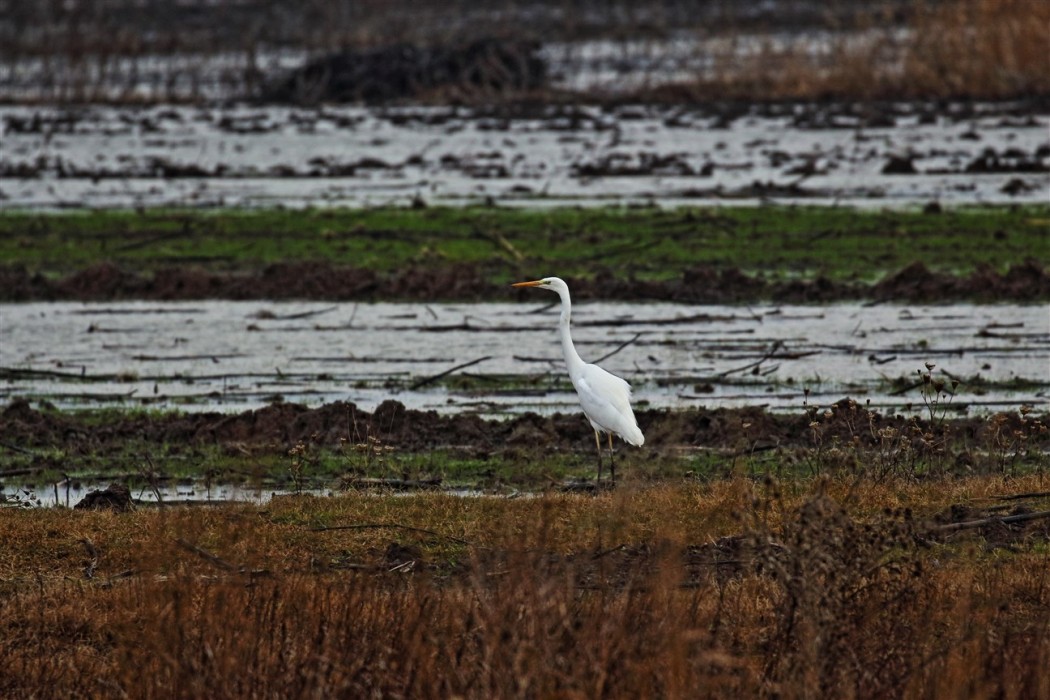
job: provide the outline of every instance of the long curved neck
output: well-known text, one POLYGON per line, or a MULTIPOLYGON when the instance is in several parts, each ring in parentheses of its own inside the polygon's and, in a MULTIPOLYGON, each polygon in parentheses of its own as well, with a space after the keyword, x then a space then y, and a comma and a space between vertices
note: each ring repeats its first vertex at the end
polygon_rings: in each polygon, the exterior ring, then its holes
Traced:
POLYGON ((584 363, 575 349, 570 332, 571 310, 571 302, 568 290, 558 290, 561 301, 561 312, 559 324, 559 332, 565 361, 571 375, 582 368, 584 363))

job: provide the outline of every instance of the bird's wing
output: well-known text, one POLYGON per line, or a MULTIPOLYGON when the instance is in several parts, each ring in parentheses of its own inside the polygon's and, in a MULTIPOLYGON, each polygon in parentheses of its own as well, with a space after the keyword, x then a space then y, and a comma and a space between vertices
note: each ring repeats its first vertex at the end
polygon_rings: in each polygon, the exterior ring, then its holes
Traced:
POLYGON ((641 445, 644 441, 630 405, 631 392, 630 385, 624 380, 595 365, 587 364, 576 381, 576 387, 585 415, 594 423, 600 426, 605 430, 613 432, 632 444, 641 445))
POLYGON ((590 386, 605 398, 621 413, 631 413, 630 401, 632 394, 631 388, 628 382, 596 365, 587 363, 584 367, 583 376, 590 386))

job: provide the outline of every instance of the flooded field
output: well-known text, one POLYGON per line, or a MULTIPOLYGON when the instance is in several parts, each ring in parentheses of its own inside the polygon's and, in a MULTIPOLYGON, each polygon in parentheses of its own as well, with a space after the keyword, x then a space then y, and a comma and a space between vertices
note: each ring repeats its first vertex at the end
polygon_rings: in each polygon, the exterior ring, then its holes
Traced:
MULTIPOLYGON (((186 479, 177 484, 168 480, 154 489, 146 484, 130 490, 130 496, 137 506, 207 505, 218 505, 236 503, 264 504, 275 497, 289 494, 288 489, 242 484, 209 484, 201 479, 186 479)), ((71 508, 80 502, 92 492, 103 489, 113 480, 109 477, 65 479, 55 483, 26 485, 8 477, 0 486, 0 508, 7 507, 35 508, 40 507, 58 507, 71 508)), ((327 491, 323 489, 311 489, 304 492, 316 495, 324 495, 327 491)))
MULTIPOLYGON (((555 330, 558 309, 547 305, 342 303, 218 302, 33 303, 0 305, 4 341, 0 350, 0 402, 19 397, 48 401, 62 408, 145 407, 240 411, 283 400, 313 407, 343 399, 369 411, 392 397, 409 408, 497 416, 532 412, 576 411, 576 401, 566 377, 555 330)), ((950 409, 982 413, 1027 404, 1045 407, 1050 386, 1050 318, 1045 305, 970 305, 916 306, 841 304, 822 306, 696 306, 667 304, 589 303, 574 309, 574 334, 580 354, 631 381, 638 405, 654 408, 759 406, 790 413, 850 396, 875 407, 926 412, 915 374, 928 362, 936 365, 935 376, 960 383, 950 409)))
POLYGON ((611 203, 695 204, 793 202, 891 207, 923 205, 932 201, 950 204, 1045 202, 1050 162, 1049 116, 1007 104, 938 106, 903 103, 892 105, 775 105, 762 107, 552 106, 492 111, 452 107, 369 108, 211 107, 0 107, 0 204, 22 208, 193 206, 362 206, 493 202, 508 205, 542 206, 611 203))

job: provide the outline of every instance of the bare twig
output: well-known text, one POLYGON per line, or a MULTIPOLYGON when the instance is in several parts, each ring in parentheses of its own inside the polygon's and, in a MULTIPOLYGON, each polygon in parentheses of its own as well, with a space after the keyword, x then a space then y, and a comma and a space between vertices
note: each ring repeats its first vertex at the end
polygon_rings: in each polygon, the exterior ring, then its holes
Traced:
POLYGON ((226 571, 236 571, 237 567, 225 560, 211 553, 204 549, 181 538, 176 538, 175 542, 185 549, 197 555, 217 567, 226 571))
POLYGON ((113 251, 117 253, 122 253, 147 247, 155 243, 163 242, 179 238, 187 237, 189 233, 187 224, 189 222, 184 222, 183 228, 177 231, 165 232, 153 236, 128 243, 118 247, 113 251))
POLYGON ((543 313, 556 306, 560 305, 560 301, 554 301, 543 306, 532 310, 526 313, 531 314, 539 314, 543 313))
POLYGON ((595 363, 599 363, 615 355, 630 345, 636 342, 643 334, 643 332, 639 332, 632 338, 624 342, 610 352, 594 361, 595 363))
POLYGON ((444 377, 454 372, 480 363, 487 360, 491 359, 491 356, 486 356, 458 365, 437 374, 418 380, 409 387, 409 390, 415 390, 427 385, 444 377))
POLYGON ((696 314, 692 315, 670 318, 620 318, 593 320, 581 320, 574 324, 580 327, 619 327, 632 325, 661 326, 667 326, 697 323, 728 322, 741 320, 752 321, 752 317, 733 315, 721 315, 696 314))
POLYGON ((338 308, 337 306, 330 306, 315 310, 284 315, 279 315, 268 312, 258 312, 252 317, 262 320, 277 320, 281 321, 290 320, 299 320, 316 316, 328 313, 338 308))
POLYGON ((107 583, 113 581, 131 577, 138 573, 135 569, 128 569, 117 573, 107 578, 107 583))
POLYGON ((620 551, 626 549, 626 544, 620 544, 613 547, 603 550, 597 552, 592 555, 592 559, 595 560, 606 556, 615 552, 620 551))
POLYGON ((506 252, 517 262, 523 262, 526 257, 501 234, 497 232, 482 232, 480 231, 476 234, 489 241, 506 252))
POLYGON ((98 552, 91 539, 86 537, 81 539, 90 559, 85 566, 84 571, 85 577, 88 579, 93 579, 95 570, 98 564, 98 552))
POLYGON ((922 386, 922 382, 916 382, 907 385, 901 388, 889 393, 888 396, 899 396, 909 392, 914 389, 918 387, 922 386))
POLYGON ((374 478, 361 477, 350 480, 344 482, 347 488, 384 488, 396 490, 427 489, 433 489, 441 486, 443 480, 438 477, 423 479, 374 478))
POLYGON ((1045 491, 1041 492, 1033 492, 1008 495, 1000 495, 992 497, 998 500, 1003 501, 1018 500, 1032 498, 1039 498, 1050 497, 1050 491, 1045 491))
POLYGON ((1040 511, 1036 512, 1003 517, 991 517, 941 525, 931 528, 935 532, 952 532, 961 530, 981 528, 988 525, 1003 524, 1009 524, 1040 519, 1050 518, 1050 511, 1040 511))
POLYGON ((724 377, 733 374, 746 371, 759 366, 764 362, 774 357, 779 349, 783 346, 783 342, 777 339, 765 355, 756 361, 743 366, 722 372, 718 376, 724 377))
POLYGON ((157 471, 153 461, 149 453, 145 453, 143 456, 149 466, 148 471, 140 467, 140 471, 146 477, 154 494, 157 499, 158 504, 162 507, 165 505, 156 480, 157 475, 157 471))
POLYGON ((115 378, 116 374, 104 375, 93 375, 88 377, 82 372, 66 372, 51 370, 43 370, 23 368, 7 367, 0 367, 0 378, 48 377, 82 379, 87 378, 96 379, 104 381, 115 378))
POLYGON ((595 260, 604 260, 616 255, 635 254, 653 247, 660 243, 660 239, 642 242, 629 242, 616 246, 611 246, 586 256, 575 259, 577 263, 582 262, 589 262, 595 260))
MULTIPOLYGON (((13 451, 23 454, 30 455, 36 454, 31 450, 24 448, 2 441, 0 441, 0 446, 13 451)), ((6 472, 5 471, 4 475, 13 475, 6 472)), ((29 471, 25 471, 21 473, 30 473, 29 471)))
POLYGON ((47 469, 47 465, 35 468, 23 468, 0 471, 0 479, 18 476, 23 476, 36 473, 47 469))

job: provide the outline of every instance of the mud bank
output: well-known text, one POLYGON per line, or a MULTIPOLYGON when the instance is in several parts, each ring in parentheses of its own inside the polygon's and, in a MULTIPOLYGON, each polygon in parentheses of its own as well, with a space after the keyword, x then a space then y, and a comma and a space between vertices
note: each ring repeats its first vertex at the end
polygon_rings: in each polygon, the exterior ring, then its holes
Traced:
MULTIPOLYGON (((486 420, 474 415, 442 415, 434 411, 411 411, 396 401, 386 401, 370 414, 350 403, 336 402, 313 410, 296 404, 281 404, 233 415, 216 413, 143 415, 128 414, 102 422, 67 413, 36 409, 24 400, 13 400, 0 414, 0 431, 6 442, 28 450, 71 444, 81 451, 119 451, 131 440, 188 447, 218 445, 240 450, 284 452, 299 441, 329 447, 373 439, 396 450, 412 452, 449 448, 485 456, 511 450, 523 453, 593 449, 592 430, 580 414, 541 416, 530 413, 504 420, 486 420)), ((1046 418, 1024 417, 1018 412, 987 418, 960 418, 934 422, 897 415, 883 415, 845 399, 826 411, 789 415, 771 413, 759 408, 672 411, 640 410, 636 417, 647 438, 647 450, 672 450, 689 447, 748 452, 774 448, 811 448, 820 444, 862 442, 870 446, 879 442, 879 432, 890 428, 919 442, 930 433, 965 444, 988 444, 994 430, 1009 436, 1020 430, 1030 435, 1030 447, 1050 449, 1050 433, 1045 429, 1046 418)))
MULTIPOLYGON (((189 266, 164 268, 149 276, 107 262, 54 280, 18 264, 0 266, 0 302, 40 301, 171 300, 227 299, 236 300, 292 300, 372 301, 377 300, 432 301, 436 299, 469 302, 526 298, 494 280, 492 267, 467 264, 414 266, 391 273, 315 262, 271 265, 257 271, 215 272, 189 266)), ((931 271, 920 261, 873 284, 840 282, 821 277, 810 280, 770 281, 733 268, 697 267, 685 271, 678 279, 663 281, 623 279, 598 266, 591 277, 573 280, 573 296, 580 300, 661 301, 692 303, 737 303, 773 299, 781 303, 817 303, 858 300, 932 303, 953 301, 1030 302, 1050 299, 1050 272, 1036 261, 1027 261, 1001 273, 985 265, 966 277, 931 271)))

